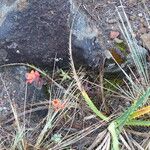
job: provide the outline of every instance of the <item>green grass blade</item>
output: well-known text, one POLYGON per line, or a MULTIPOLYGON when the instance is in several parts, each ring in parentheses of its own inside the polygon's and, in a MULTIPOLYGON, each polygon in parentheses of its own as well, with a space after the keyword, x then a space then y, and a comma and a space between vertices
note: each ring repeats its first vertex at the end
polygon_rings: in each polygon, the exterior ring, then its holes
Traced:
POLYGON ((39 148, 44 138, 44 137, 49 130, 51 130, 52 126, 53 128, 52 124, 55 117, 57 113, 56 111, 52 116, 47 115, 49 116, 47 116, 47 120, 45 125, 41 132, 40 133, 35 144, 35 147, 38 148, 39 148))
POLYGON ((112 150, 119 150, 119 143, 118 139, 119 135, 120 132, 122 127, 125 125, 135 125, 144 126, 142 125, 148 126, 150 125, 150 121, 142 121, 134 120, 130 120, 130 115, 135 111, 142 105, 147 102, 148 99, 150 95, 150 88, 148 88, 146 92, 137 100, 135 101, 133 105, 118 118, 109 125, 108 129, 111 134, 112 138, 112 150))
POLYGON ((102 114, 97 108, 89 97, 87 93, 85 92, 87 91, 83 91, 81 92, 83 97, 89 106, 92 111, 99 117, 103 120, 106 121, 110 120, 109 119, 109 118, 102 114))
POLYGON ((122 4, 122 1, 120 0, 121 8, 122 8, 123 16, 122 15, 118 9, 119 8, 116 8, 117 10, 118 15, 121 22, 121 25, 119 25, 120 29, 121 30, 128 45, 134 62, 138 72, 141 78, 145 78, 144 79, 145 84, 148 84, 149 78, 148 72, 147 70, 148 68, 146 60, 146 55, 145 51, 146 52, 144 48, 143 48, 136 43, 138 43, 136 39, 135 39, 133 35, 134 35, 134 33, 132 29, 131 25, 127 16, 125 12, 124 8, 122 4), (127 26, 124 22, 123 17, 126 20, 127 24, 127 26))
POLYGON ((25 133, 24 134, 24 130, 19 131, 21 132, 16 132, 16 133, 13 145, 11 147, 12 150, 16 150, 16 149, 18 146, 20 150, 24 150, 23 149, 22 141, 25 133))
POLYGON ((131 114, 138 109, 138 108, 146 103, 150 95, 150 88, 148 88, 146 92, 137 100, 134 102, 135 103, 130 106, 132 107, 129 107, 127 111, 125 111, 117 120, 116 118, 116 122, 119 128, 124 126, 129 119, 131 114))
POLYGON ((109 132, 111 133, 112 139, 112 148, 110 149, 115 150, 119 150, 119 146, 118 135, 116 128, 116 124, 113 120, 113 123, 112 121, 108 127, 109 132))
POLYGON ((126 123, 127 126, 141 126, 150 127, 150 120, 140 120, 132 119, 134 120, 130 120, 127 122, 126 123))

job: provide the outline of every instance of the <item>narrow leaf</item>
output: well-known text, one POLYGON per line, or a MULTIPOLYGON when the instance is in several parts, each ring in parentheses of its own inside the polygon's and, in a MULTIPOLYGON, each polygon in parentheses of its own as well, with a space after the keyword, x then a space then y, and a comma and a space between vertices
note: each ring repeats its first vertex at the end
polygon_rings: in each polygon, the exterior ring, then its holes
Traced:
POLYGON ((137 118, 146 114, 150 113, 150 105, 145 107, 144 107, 138 110, 133 113, 132 114, 130 118, 132 119, 133 117, 133 119, 136 118, 137 118))
POLYGON ((150 127, 150 120, 138 120, 134 119, 129 121, 125 124, 128 126, 141 126, 150 127))
POLYGON ((109 118, 102 114, 97 108, 89 97, 85 90, 84 90, 80 93, 82 93, 82 95, 89 106, 94 113, 103 120, 106 121, 110 120, 109 119, 109 118))
POLYGON ((130 115, 140 107, 146 103, 150 95, 150 88, 148 88, 146 92, 137 100, 133 103, 135 104, 132 104, 132 106, 128 108, 129 109, 125 111, 116 121, 118 125, 119 128, 123 127, 130 118, 130 115))

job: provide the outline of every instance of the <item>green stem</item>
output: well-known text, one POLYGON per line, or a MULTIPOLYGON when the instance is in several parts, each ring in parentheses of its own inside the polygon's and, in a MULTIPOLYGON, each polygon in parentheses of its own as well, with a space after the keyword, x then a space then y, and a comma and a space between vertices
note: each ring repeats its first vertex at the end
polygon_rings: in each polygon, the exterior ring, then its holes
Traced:
POLYGON ((129 121, 125 124, 128 126, 141 126, 150 127, 150 120, 138 120, 134 119, 129 121))
POLYGON ((85 93, 87 92, 83 90, 81 93, 82 93, 82 95, 89 106, 94 113, 103 120, 106 121, 110 120, 109 119, 109 118, 101 113, 97 108, 89 97, 87 93, 85 93))
POLYGON ((112 146, 111 150, 119 150, 119 146, 118 135, 116 128, 116 125, 115 121, 112 121, 108 127, 109 132, 111 133, 112 139, 112 146))

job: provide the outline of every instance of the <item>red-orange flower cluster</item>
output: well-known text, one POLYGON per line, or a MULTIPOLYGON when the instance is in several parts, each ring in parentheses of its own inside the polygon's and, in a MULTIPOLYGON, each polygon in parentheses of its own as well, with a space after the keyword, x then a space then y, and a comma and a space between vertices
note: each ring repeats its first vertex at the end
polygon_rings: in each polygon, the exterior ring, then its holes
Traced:
POLYGON ((26 73, 25 78, 26 76, 26 82, 31 84, 33 81, 39 81, 40 77, 40 75, 38 71, 31 70, 31 72, 30 73, 26 73))
POLYGON ((60 109, 64 109, 65 107, 65 103, 63 103, 58 99, 53 99, 52 101, 52 105, 55 111, 59 111, 60 109))

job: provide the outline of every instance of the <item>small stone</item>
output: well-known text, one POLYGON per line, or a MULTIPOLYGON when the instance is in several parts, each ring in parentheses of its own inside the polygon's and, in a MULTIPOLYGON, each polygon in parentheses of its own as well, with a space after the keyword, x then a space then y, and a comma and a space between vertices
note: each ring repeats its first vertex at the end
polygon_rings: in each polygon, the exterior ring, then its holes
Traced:
POLYGON ((139 13, 138 16, 141 17, 144 15, 141 13, 139 13))
POLYGON ((109 50, 105 50, 104 53, 107 59, 113 58, 112 57, 112 56, 109 50))
POLYGON ((145 46, 150 52, 150 32, 148 33, 144 33, 146 34, 141 35, 141 39, 143 43, 144 48, 145 46))
POLYGON ((6 47, 9 49, 15 49, 18 45, 18 44, 14 42, 12 43, 10 43, 12 44, 6 47))
POLYGON ((147 31, 148 30, 144 27, 142 27, 139 29, 139 33, 142 34, 146 33, 147 31))
POLYGON ((19 54, 21 52, 19 50, 15 50, 17 51, 15 52, 19 54))
POLYGON ((110 24, 113 24, 117 22, 117 20, 115 19, 109 19, 107 18, 106 22, 110 24))
MULTIPOLYGON (((140 22, 143 23, 146 21, 145 20, 144 18, 140 18, 140 22)), ((143 24, 143 25, 144 25, 145 24, 143 24)))
POLYGON ((144 27, 148 28, 148 26, 147 21, 144 21, 143 24, 144 27))
POLYGON ((5 61, 6 58, 8 54, 7 51, 3 50, 5 49, 0 49, 0 61, 5 61))
POLYGON ((114 41, 119 44, 120 43, 122 43, 124 41, 118 38, 115 38, 114 41))
POLYGON ((117 31, 111 31, 110 33, 110 37, 109 35, 110 39, 114 39, 118 37, 120 33, 117 31))
POLYGON ((150 62, 150 56, 148 56, 147 60, 148 58, 148 62, 150 62))
POLYGON ((22 1, 18 1, 17 5, 17 9, 20 11, 25 10, 23 9, 27 8, 28 3, 27 0, 20 0, 22 1))
POLYGON ((137 4, 137 0, 129 0, 129 4, 137 4))
POLYGON ((131 106, 130 102, 128 101, 129 102, 125 102, 125 104, 127 107, 131 106))
POLYGON ((136 19, 136 16, 132 15, 128 18, 133 21, 136 19))

